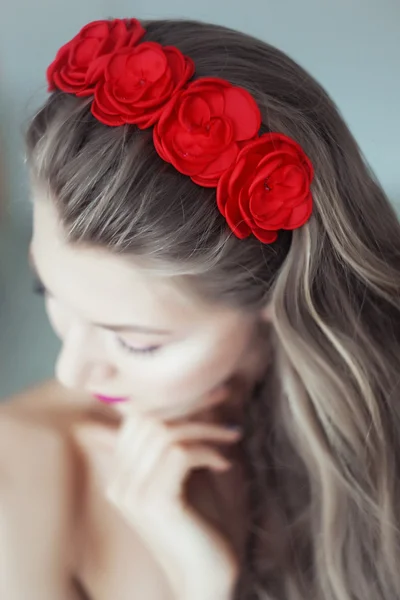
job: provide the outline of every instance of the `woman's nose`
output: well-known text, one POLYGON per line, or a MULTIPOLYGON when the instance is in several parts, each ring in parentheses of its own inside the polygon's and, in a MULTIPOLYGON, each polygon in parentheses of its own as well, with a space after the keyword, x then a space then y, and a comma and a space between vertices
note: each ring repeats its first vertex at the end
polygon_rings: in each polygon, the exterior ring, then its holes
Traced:
POLYGON ((101 344, 98 339, 97 332, 89 326, 79 324, 69 328, 69 329, 63 340, 63 345, 58 358, 56 366, 56 376, 62 385, 70 389, 78 389, 86 391, 101 391, 101 385, 110 379, 115 375, 116 371, 112 364, 108 362, 101 352, 101 344))

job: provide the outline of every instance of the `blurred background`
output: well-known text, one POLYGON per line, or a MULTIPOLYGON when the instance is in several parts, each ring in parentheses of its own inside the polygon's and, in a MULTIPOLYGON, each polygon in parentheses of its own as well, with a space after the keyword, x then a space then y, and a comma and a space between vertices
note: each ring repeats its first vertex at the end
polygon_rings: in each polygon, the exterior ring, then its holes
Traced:
POLYGON ((279 47, 312 73, 326 88, 338 105, 370 164, 377 174, 391 200, 400 212, 400 76, 400 0, 223 0, 146 0, 13 0, 2 5, 0 24, 0 172, 2 213, 0 222, 0 397, 6 396, 30 384, 51 376, 58 345, 47 323, 41 298, 35 296, 27 261, 27 255, 30 233, 30 202, 26 168, 24 164, 23 132, 29 119, 46 95, 45 71, 60 46, 76 34, 80 28, 90 20, 111 17, 164 18, 189 18, 209 21, 243 30, 279 47))

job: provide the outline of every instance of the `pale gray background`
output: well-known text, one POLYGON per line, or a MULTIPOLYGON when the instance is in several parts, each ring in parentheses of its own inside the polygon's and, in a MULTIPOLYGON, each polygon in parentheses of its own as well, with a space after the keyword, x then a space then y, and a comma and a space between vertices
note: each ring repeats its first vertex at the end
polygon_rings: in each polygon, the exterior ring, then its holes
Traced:
POLYGON ((6 395, 30 383, 51 375, 57 344, 46 322, 41 301, 32 294, 32 284, 26 260, 30 223, 30 213, 21 133, 30 115, 45 96, 45 70, 58 47, 72 37, 84 23, 94 19, 109 17, 185 17, 211 21, 244 30, 280 47, 316 76, 337 102, 369 161, 379 176, 393 202, 400 206, 400 76, 400 0, 247 0, 152 0, 148 2, 120 0, 12 0, 2 5, 0 24, 0 155, 5 176, 5 193, 8 199, 0 239, 0 396, 6 395))

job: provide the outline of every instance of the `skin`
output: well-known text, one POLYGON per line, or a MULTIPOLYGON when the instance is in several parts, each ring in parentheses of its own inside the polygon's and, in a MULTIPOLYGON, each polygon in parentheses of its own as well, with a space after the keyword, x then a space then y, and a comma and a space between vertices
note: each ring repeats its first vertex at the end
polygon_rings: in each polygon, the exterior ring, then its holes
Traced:
MULTIPOLYGON (((174 280, 141 268, 131 261, 99 249, 75 247, 66 243, 52 203, 47 198, 35 201, 31 262, 45 289, 46 306, 52 326, 63 342, 56 369, 58 383, 6 405, 2 416, 8 450, 14 448, 8 470, 17 473, 28 450, 29 459, 47 454, 39 473, 47 473, 48 486, 33 486, 38 467, 28 469, 30 477, 20 476, 25 495, 5 479, 2 514, 10 514, 9 522, 18 524, 21 515, 34 514, 41 533, 52 530, 53 546, 44 544, 34 580, 40 600, 71 598, 71 574, 80 579, 94 600, 113 597, 130 599, 133 588, 145 600, 230 599, 237 574, 237 555, 244 542, 246 519, 244 498, 237 499, 244 477, 240 456, 240 431, 226 427, 233 422, 240 425, 244 395, 264 365, 263 351, 258 332, 265 314, 250 314, 194 299, 174 280), (93 394, 127 398, 126 402, 105 406, 94 402, 93 394), (30 429, 32 439, 21 449, 16 436, 22 423, 30 429), (54 585, 49 583, 49 564, 56 561, 54 585), (72 534, 77 512, 80 520, 78 540, 72 534), (54 441, 55 449, 46 451, 46 435, 54 441), (52 519, 38 518, 45 506, 52 519), (30 395, 38 404, 36 412, 31 410, 30 395), (35 489, 27 501, 28 483, 35 489)), ((31 560, 29 548, 38 557, 37 544, 29 545, 17 525, 10 525, 2 537, 18 557, 23 551, 25 567, 31 560)), ((8 598, 35 597, 27 567, 26 592, 20 592, 21 574, 7 581, 8 598)), ((25 571, 20 563, 19 574, 25 571)))

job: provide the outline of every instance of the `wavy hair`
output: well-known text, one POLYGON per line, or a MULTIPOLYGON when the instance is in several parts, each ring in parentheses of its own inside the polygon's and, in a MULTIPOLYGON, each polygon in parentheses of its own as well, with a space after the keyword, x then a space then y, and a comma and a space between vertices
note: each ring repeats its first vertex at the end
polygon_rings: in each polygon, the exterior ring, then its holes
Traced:
POLYGON ((269 304, 271 317, 268 333, 272 353, 265 378, 248 401, 245 445, 251 482, 249 497, 252 521, 237 594, 237 600, 392 600, 400 597, 400 522, 400 391, 400 227, 396 214, 364 160, 357 145, 330 98, 315 80, 284 53, 257 39, 223 27, 190 21, 147 21, 145 40, 176 46, 196 62, 196 76, 219 76, 247 89, 255 98, 262 113, 262 131, 279 131, 298 141, 311 159, 315 168, 313 216, 305 226, 293 232, 281 231, 275 244, 263 245, 254 238, 241 241, 232 236, 216 206, 215 191, 198 186, 157 157, 150 132, 127 125, 112 128, 102 125, 91 115, 88 101, 55 91, 33 119, 27 134, 28 160, 35 180, 49 189, 71 243, 84 243, 147 258, 189 279, 198 291, 220 301, 253 311, 269 304))

